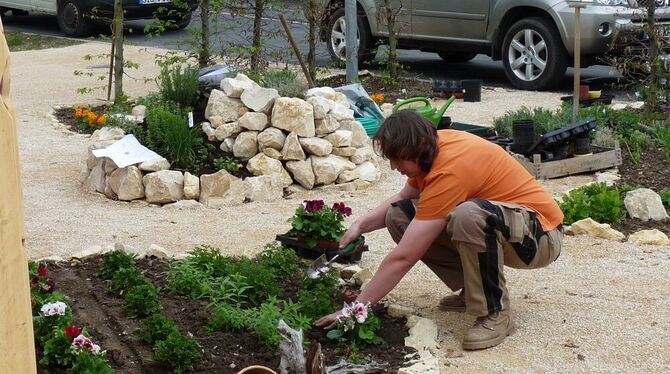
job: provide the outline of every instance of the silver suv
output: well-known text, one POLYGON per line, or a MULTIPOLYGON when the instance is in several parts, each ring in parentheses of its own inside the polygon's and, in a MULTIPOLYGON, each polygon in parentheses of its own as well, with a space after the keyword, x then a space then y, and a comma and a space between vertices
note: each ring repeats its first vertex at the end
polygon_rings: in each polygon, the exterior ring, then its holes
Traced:
MULTIPOLYGON (((506 75, 513 85, 521 89, 540 90, 552 87, 562 79, 567 67, 573 65, 575 14, 568 1, 542 0, 391 0, 392 9, 401 9, 396 18, 399 38, 398 48, 434 52, 447 62, 466 62, 480 54, 490 55, 494 60, 502 60, 506 75)), ((616 53, 626 35, 641 39, 647 0, 596 0, 583 2, 588 6, 581 10, 581 55, 582 67, 590 66, 606 53, 616 53)), ((382 12, 383 0, 358 0, 359 61, 373 60, 377 44, 385 43, 388 36, 388 28, 382 12)), ((321 39, 326 42, 332 59, 345 60, 345 31, 344 0, 323 0, 327 2, 322 19, 321 39)), ((657 24, 663 25, 670 21, 669 0, 656 0, 657 6, 656 14, 657 24)))

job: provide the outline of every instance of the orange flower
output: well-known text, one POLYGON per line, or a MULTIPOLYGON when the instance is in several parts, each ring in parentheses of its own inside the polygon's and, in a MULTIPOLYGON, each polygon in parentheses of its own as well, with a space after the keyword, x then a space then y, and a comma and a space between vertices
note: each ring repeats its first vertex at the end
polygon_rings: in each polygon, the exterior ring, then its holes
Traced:
POLYGON ((80 118, 84 116, 84 110, 82 108, 78 107, 76 107, 75 110, 75 116, 76 118, 80 118))
POLYGON ((100 116, 97 118, 97 124, 101 126, 104 126, 108 117, 108 116, 109 115, 105 114, 100 116))
POLYGON ((375 94, 371 95, 371 99, 378 104, 379 104, 383 103, 385 99, 385 95, 380 93, 381 94, 375 94))
POLYGON ((98 117, 94 112, 88 111, 87 110, 86 115, 87 119, 90 124, 95 124, 98 119, 98 117))

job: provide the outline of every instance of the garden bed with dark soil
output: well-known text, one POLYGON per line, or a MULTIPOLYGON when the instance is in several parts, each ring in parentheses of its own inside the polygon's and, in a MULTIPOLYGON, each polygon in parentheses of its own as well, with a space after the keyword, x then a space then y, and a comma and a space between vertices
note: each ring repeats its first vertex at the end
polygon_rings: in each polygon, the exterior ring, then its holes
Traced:
MULTIPOLYGON (((634 163, 628 151, 622 147, 622 164, 618 167, 620 179, 616 185, 620 187, 625 185, 634 186, 639 186, 652 189, 657 193, 664 189, 670 188, 670 164, 661 149, 654 147, 650 147, 643 152, 639 163, 634 163)), ((659 221, 645 221, 629 218, 624 221, 611 226, 626 235, 642 230, 657 229, 670 237, 670 219, 659 221)))
MULTIPOLYGON (((115 372, 126 373, 169 373, 170 371, 154 362, 152 348, 141 339, 139 334, 143 327, 142 321, 125 317, 122 298, 108 291, 109 282, 99 278, 98 274, 103 257, 95 257, 83 262, 48 264, 50 277, 68 299, 68 304, 72 306, 75 321, 88 329, 90 336, 106 351, 110 363, 115 372)), ((200 373, 235 373, 249 365, 262 365, 277 369, 280 361, 279 353, 260 344, 256 336, 247 331, 235 332, 209 331, 207 327, 211 314, 206 301, 192 299, 161 292, 161 303, 164 315, 175 321, 183 334, 192 334, 204 350, 202 359, 193 372, 200 373)), ((381 372, 395 373, 402 366, 404 356, 414 350, 404 347, 404 338, 408 335, 405 321, 388 317, 382 309, 377 314, 383 322, 379 334, 385 341, 383 345, 362 347, 358 356, 362 359, 388 363, 388 368, 381 372)), ((170 269, 166 260, 137 260, 137 265, 147 279, 162 289, 166 284, 165 273, 170 269)), ((327 365, 334 365, 342 354, 335 342, 326 338, 324 330, 313 328, 305 338, 305 342, 320 341, 327 365)), ((40 369, 40 373, 59 373, 64 371, 40 369)), ((286 292, 290 292, 291 285, 287 285, 286 292)))
MULTIPOLYGON (((431 82, 422 81, 416 78, 399 78, 396 85, 390 84, 380 77, 375 75, 363 75, 359 77, 362 86, 370 96, 380 94, 384 94, 384 102, 391 103, 396 103, 396 99, 405 99, 415 97, 442 98, 443 94, 439 92, 433 92, 433 87, 431 82)), ((317 81, 315 85, 320 86, 338 87, 347 85, 346 76, 342 75, 338 75, 317 81)))

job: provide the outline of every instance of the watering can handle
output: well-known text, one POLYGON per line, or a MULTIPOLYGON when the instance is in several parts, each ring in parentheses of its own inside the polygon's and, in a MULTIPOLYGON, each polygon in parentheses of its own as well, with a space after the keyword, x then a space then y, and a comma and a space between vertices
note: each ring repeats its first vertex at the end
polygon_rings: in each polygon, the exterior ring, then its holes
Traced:
POLYGON ((401 107, 407 104, 409 104, 415 102, 424 102, 426 107, 427 106, 431 106, 431 102, 428 98, 420 97, 413 97, 415 98, 410 98, 399 102, 393 106, 392 111, 394 114, 401 107))

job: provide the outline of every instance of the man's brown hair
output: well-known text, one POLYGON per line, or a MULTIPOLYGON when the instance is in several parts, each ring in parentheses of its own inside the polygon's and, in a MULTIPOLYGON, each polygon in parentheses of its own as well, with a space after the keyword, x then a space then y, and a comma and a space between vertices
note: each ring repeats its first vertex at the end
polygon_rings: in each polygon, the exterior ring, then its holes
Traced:
POLYGON ((416 162, 424 173, 429 173, 434 159, 438 152, 437 143, 437 130, 433 124, 413 110, 401 110, 388 117, 380 127, 373 139, 373 142, 376 152, 381 154, 385 159, 406 160, 416 162))

